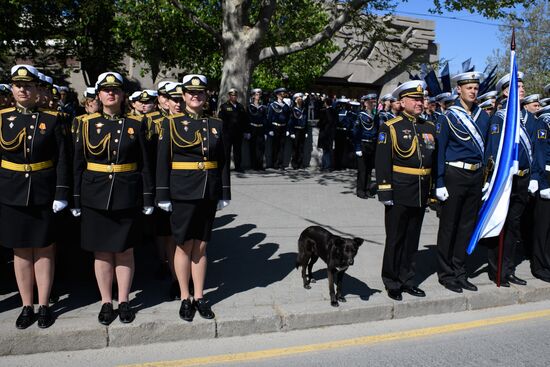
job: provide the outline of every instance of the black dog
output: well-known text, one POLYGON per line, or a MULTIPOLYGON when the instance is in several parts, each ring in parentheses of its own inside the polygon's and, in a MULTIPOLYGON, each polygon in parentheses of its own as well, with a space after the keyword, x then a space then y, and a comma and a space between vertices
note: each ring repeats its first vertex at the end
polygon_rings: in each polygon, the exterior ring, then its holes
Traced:
POLYGON ((334 235, 325 229, 319 226, 310 226, 303 231, 300 236, 298 242, 298 254, 296 264, 296 269, 302 265, 302 275, 304 288, 310 289, 310 283, 315 281, 312 277, 312 268, 319 257, 327 264, 327 268, 331 305, 335 307, 339 306, 338 301, 346 303, 346 299, 342 295, 342 289, 341 285, 343 275, 349 266, 353 265, 355 257, 359 248, 363 242, 363 239, 357 238, 349 239, 334 235), (336 279, 337 291, 335 295, 334 287, 334 278, 336 275, 336 279))

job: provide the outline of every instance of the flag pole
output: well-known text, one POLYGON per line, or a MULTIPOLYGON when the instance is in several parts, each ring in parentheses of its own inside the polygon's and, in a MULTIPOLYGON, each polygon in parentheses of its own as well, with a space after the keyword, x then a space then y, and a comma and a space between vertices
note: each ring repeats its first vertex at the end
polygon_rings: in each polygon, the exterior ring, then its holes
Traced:
MULTIPOLYGON (((497 287, 500 287, 501 279, 502 267, 502 263, 504 240, 504 230, 506 226, 506 224, 502 229, 500 234, 499 237, 498 252, 497 275, 497 287)), ((513 27, 512 30, 511 44, 510 45, 511 52, 515 52, 516 47, 515 36, 515 27, 513 27)), ((511 84, 510 87, 512 87, 511 84)))

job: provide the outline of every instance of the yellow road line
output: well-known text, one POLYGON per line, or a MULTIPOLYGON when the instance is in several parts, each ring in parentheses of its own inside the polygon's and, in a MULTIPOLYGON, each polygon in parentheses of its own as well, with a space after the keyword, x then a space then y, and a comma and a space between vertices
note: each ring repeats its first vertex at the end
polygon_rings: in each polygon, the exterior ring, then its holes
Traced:
POLYGON ((197 366, 235 362, 241 362, 300 354, 305 353, 316 352, 348 347, 359 346, 391 341, 396 341, 449 333, 531 319, 546 317, 550 316, 550 310, 542 310, 530 312, 473 321, 452 324, 377 335, 360 337, 322 343, 249 352, 219 355, 178 360, 173 361, 155 362, 124 366, 127 367, 180 367, 197 366))

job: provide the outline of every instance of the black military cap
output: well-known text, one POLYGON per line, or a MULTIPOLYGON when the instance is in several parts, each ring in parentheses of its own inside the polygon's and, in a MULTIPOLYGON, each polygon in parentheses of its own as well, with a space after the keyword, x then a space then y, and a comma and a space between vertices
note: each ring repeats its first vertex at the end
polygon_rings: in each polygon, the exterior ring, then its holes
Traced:
POLYGON ((23 64, 19 64, 11 67, 11 81, 14 82, 20 81, 27 82, 40 82, 39 74, 38 70, 34 67, 30 65, 23 64))
POLYGON ((204 75, 194 74, 189 74, 184 76, 182 81, 182 85, 185 90, 194 90, 201 91, 206 90, 207 84, 207 79, 204 75))

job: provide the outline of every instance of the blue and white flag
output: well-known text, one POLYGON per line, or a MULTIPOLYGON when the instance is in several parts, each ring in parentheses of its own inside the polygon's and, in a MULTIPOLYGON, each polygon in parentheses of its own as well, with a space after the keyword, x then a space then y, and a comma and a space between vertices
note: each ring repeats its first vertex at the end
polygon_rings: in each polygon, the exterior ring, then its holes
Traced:
POLYGON ((467 253, 471 254, 474 250, 480 238, 494 237, 499 235, 504 225, 508 211, 513 177, 518 171, 518 158, 520 135, 520 110, 518 92, 517 68, 516 61, 515 50, 511 50, 509 95, 501 133, 499 147, 496 159, 493 175, 490 182, 489 187, 484 197, 484 201, 477 220, 476 226, 467 249, 467 253))

